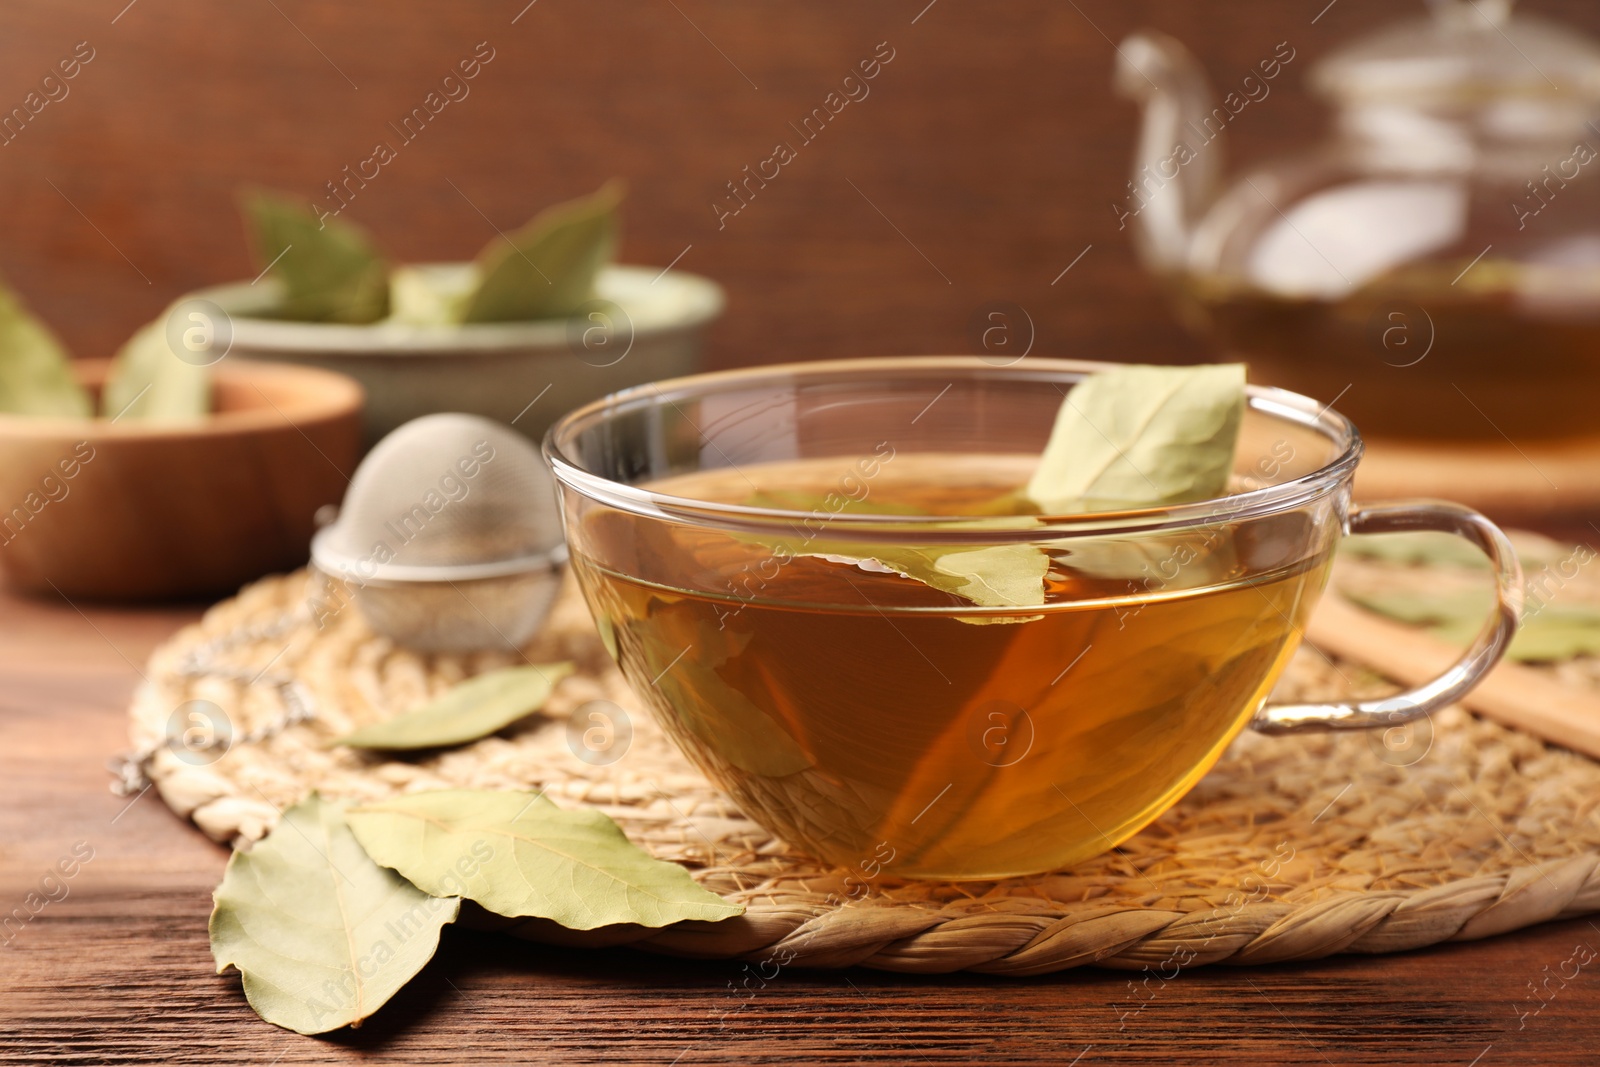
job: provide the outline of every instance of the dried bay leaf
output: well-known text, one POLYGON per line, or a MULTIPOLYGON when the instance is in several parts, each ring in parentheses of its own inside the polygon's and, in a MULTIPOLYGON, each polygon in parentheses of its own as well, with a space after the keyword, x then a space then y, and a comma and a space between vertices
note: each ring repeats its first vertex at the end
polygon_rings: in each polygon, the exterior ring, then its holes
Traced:
POLYGON ((978 549, 944 553, 934 563, 935 571, 956 580, 950 590, 980 605, 991 606, 1030 606, 1044 603, 1043 582, 1050 565, 1050 557, 1035 546, 1020 544, 995 546, 978 549))
POLYGON ((1344 540, 1340 545, 1340 554, 1401 564, 1420 565, 1444 565, 1487 571, 1489 565, 1487 559, 1480 550, 1462 538, 1450 533, 1431 531, 1364 534, 1344 540))
MULTIPOLYGON (((1427 591, 1401 588, 1355 588, 1341 587, 1342 595, 1366 609, 1403 623, 1427 627, 1434 635, 1459 646, 1467 644, 1482 628, 1494 603, 1491 591, 1481 588, 1451 588, 1427 591)), ((1581 655, 1600 655, 1600 605, 1585 603, 1546 603, 1525 615, 1505 655, 1510 659, 1525 662, 1557 662, 1581 655)))
POLYGON ((365 727, 335 740, 334 745, 395 751, 461 745, 492 734, 542 707, 558 682, 573 672, 574 666, 568 662, 509 668, 486 672, 457 685, 426 704, 388 720, 365 727))
MULTIPOLYGON (((754 537, 745 538, 773 550, 781 548, 793 555, 849 566, 871 573, 892 573, 971 601, 979 606, 1026 607, 1044 604, 1044 578, 1050 567, 1050 556, 1036 545, 1022 544, 970 548, 963 546, 932 548, 856 544, 827 532, 809 539, 754 537)), ((850 500, 837 507, 811 492, 761 491, 743 501, 748 506, 829 514, 920 515, 927 513, 915 507, 881 500, 850 500)), ((1030 503, 1013 492, 983 503, 975 512, 981 518, 953 520, 936 528, 945 530, 1012 529, 1034 526, 1036 520, 1022 510, 1030 503)), ((977 623, 1019 621, 1014 617, 962 620, 977 623)))
POLYGON ((442 928, 458 916, 460 900, 427 894, 367 856, 337 807, 314 794, 284 813, 278 826, 248 852, 234 852, 215 895, 209 938, 219 974, 233 966, 241 972, 246 999, 264 1020, 304 1035, 360 1024, 424 967, 436 950, 442 928))
MULTIPOLYGON (((1036 523, 1038 511, 1069 513, 1093 510, 1141 508, 1210 498, 1226 493, 1245 405, 1245 368, 1241 363, 1192 367, 1124 366, 1088 375, 1065 397, 1039 465, 1023 492, 1003 494, 977 508, 974 519, 950 523, 945 529, 1011 529, 1036 523)), ((1010 544, 974 549, 959 546, 932 548, 857 545, 825 534, 805 543, 784 539, 766 544, 803 555, 872 572, 891 572, 986 607, 1038 607, 1046 602, 1045 579, 1052 565, 1052 554, 1040 544, 1010 544)), ((1206 543, 1194 546, 1159 535, 1148 538, 1110 538, 1064 542, 1057 550, 1069 568, 1093 577, 1139 581, 1165 573, 1160 569, 1204 560, 1209 572, 1220 572, 1228 561, 1206 543)), ((841 511, 893 515, 911 510, 877 500, 830 504, 807 494, 766 491, 746 501, 749 505, 835 514, 841 511)), ((974 617, 961 617, 968 623, 1015 623, 1037 616, 974 617)))
POLYGON ((1227 489, 1245 405, 1245 369, 1242 363, 1188 367, 1129 365, 1088 375, 1069 392, 1060 409, 1040 464, 1026 487, 1026 495, 1048 513, 1122 510, 1203 500, 1222 495, 1227 489))
POLYGON ((594 297, 596 278, 614 254, 618 227, 617 214, 624 192, 622 183, 613 180, 593 194, 550 207, 510 235, 494 239, 477 259, 478 283, 461 307, 462 322, 525 321, 569 315, 594 297))
POLYGON ((282 285, 283 296, 277 311, 281 317, 294 321, 363 324, 377 321, 387 315, 389 303, 388 268, 362 228, 332 217, 321 218, 291 198, 261 190, 245 194, 240 202, 259 270, 269 271, 282 285))
MULTIPOLYGON (((1036 545, 1016 544, 980 548, 916 549, 893 546, 838 546, 826 553, 807 553, 812 558, 859 568, 870 573, 893 573, 987 607, 1035 607, 1045 603, 1044 577, 1052 564, 1049 555, 1036 545)), ((1015 616, 991 618, 975 617, 961 620, 976 623, 1021 621, 1015 616)))
POLYGON ((698 610, 680 600, 656 596, 649 605, 650 626, 625 622, 611 630, 619 662, 636 660, 652 683, 645 695, 665 723, 694 733, 708 753, 744 772, 767 778, 779 778, 806 770, 815 764, 782 718, 780 707, 757 702, 765 693, 757 686, 753 696, 723 677, 725 672, 737 680, 753 635, 733 627, 718 630, 719 638, 709 641, 701 635, 698 610))
POLYGON ((91 402, 88 394, 74 378, 67 352, 52 332, 29 312, 18 297, 0 283, 0 411, 22 415, 85 418, 91 416, 91 402))
POLYGON ((466 304, 477 283, 476 273, 472 271, 459 273, 426 266, 401 266, 394 269, 390 276, 390 321, 421 327, 437 327, 457 325, 463 321, 466 304))
POLYGON ((102 396, 102 412, 106 417, 160 423, 186 422, 203 418, 211 411, 211 374, 209 366, 196 365, 178 357, 168 343, 164 317, 140 328, 116 355, 109 370, 102 396))
POLYGON ((1341 592, 1354 603, 1399 622, 1415 625, 1456 627, 1467 622, 1474 633, 1486 621, 1493 602, 1493 595, 1488 589, 1469 587, 1431 590, 1409 589, 1392 586, 1365 588, 1341 587, 1341 592))
POLYGON ((765 778, 778 778, 808 770, 815 762, 774 717, 723 680, 716 667, 685 658, 669 670, 658 683, 669 698, 673 710, 711 752, 744 771, 765 778), (706 715, 701 709, 708 706, 717 708, 716 718, 706 715))
MULTIPOLYGON (((1600 609, 1593 605, 1548 605, 1537 613, 1524 619, 1507 652, 1509 658, 1520 661, 1545 662, 1558 662, 1585 655, 1600 655, 1600 609)), ((1477 630, 1465 631, 1443 632, 1442 636, 1457 638, 1464 644, 1477 630)))
POLYGON ((446 790, 412 794, 350 810, 349 825, 369 855, 432 894, 464 896, 503 917, 544 917, 576 931, 628 922, 654 928, 686 920, 716 921, 742 914, 743 906, 727 902, 697 885, 682 866, 656 860, 630 842, 610 818, 595 810, 563 810, 539 794, 503 791, 446 790))

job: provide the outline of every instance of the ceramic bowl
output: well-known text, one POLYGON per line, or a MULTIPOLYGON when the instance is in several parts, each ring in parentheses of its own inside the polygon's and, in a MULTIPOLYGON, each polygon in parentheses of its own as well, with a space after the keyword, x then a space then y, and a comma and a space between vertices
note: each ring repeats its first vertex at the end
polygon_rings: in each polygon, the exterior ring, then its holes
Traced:
MULTIPOLYGON (((149 425, 130 420, 35 418, 0 414, 0 570, 15 590, 102 600, 143 600, 217 596, 267 573, 292 569, 306 562, 317 509, 340 500, 360 450, 362 390, 346 376, 317 369, 246 362, 229 358, 214 368, 215 414, 191 424, 149 425)), ((104 382, 109 361, 83 359, 73 365, 80 380, 95 394, 104 382)))
MULTIPOLYGON (((721 288, 705 278, 683 272, 614 265, 601 272, 595 302, 570 318, 523 323, 492 323, 442 327, 389 322, 361 325, 289 322, 262 317, 279 299, 271 279, 219 286, 193 294, 218 306, 228 315, 232 333, 230 356, 317 366, 352 376, 366 389, 365 439, 368 447, 400 425, 422 415, 447 411, 482 415, 513 426, 537 442, 554 419, 569 409, 620 388, 696 371, 701 363, 703 331, 725 305, 721 288)), ((471 269, 468 263, 424 265, 415 269, 439 276, 445 283, 471 269)))

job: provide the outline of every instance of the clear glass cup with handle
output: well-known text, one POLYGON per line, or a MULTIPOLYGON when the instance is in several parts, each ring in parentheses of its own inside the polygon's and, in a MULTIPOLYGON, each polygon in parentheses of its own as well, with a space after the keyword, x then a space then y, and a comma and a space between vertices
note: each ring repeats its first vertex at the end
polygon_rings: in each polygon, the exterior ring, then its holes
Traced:
POLYGON ((1350 486, 1363 448, 1354 425, 1324 404, 1281 390, 1251 387, 1228 495, 1169 507, 1062 515, 1028 514, 1013 506, 1044 446, 1063 396, 1099 364, 1031 358, 1004 368, 964 356, 851 360, 722 372, 629 389, 572 412, 551 428, 543 447, 558 480, 572 564, 607 645, 635 689, 682 751, 752 817, 796 847, 856 872, 859 886, 881 875, 951 879, 1011 876, 1058 869, 1113 847, 1156 818, 1207 772, 1238 732, 1397 727, 1459 698, 1499 659, 1515 630, 1523 585, 1515 554, 1502 532, 1478 513, 1440 501, 1353 505, 1350 486), (1299 643, 1343 535, 1400 530, 1444 531, 1466 538, 1487 555, 1496 592, 1494 611, 1458 662, 1433 682, 1383 700, 1275 706, 1266 697, 1299 643), (956 592, 974 561, 1034 560, 1045 573, 1038 603, 984 603, 956 592), (884 561, 931 560, 933 584, 904 577, 884 561))

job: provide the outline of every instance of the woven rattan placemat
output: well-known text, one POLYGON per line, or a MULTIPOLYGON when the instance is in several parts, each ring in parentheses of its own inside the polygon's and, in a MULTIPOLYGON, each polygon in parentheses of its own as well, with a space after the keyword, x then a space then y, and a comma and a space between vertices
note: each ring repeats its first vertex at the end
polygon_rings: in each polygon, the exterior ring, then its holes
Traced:
MULTIPOLYGON (((590 805, 614 817, 631 839, 659 858, 684 863, 707 888, 748 905, 742 919, 653 930, 617 927, 578 936, 537 920, 518 923, 514 933, 571 944, 631 944, 667 954, 932 973, 965 970, 1026 976, 1084 965, 1162 969, 1208 963, 1261 964, 1348 952, 1389 952, 1498 934, 1543 921, 1600 910, 1600 764, 1452 707, 1407 739, 1360 733, 1240 737, 1213 771, 1179 804, 1125 845, 1069 871, 996 883, 919 883, 824 867, 792 851, 742 814, 677 753, 613 669, 575 589, 566 590, 544 632, 523 652, 533 663, 569 658, 579 665, 538 715, 466 747, 405 760, 323 746, 331 738, 402 711, 480 671, 521 661, 513 655, 420 657, 370 633, 353 606, 330 610, 320 579, 302 573, 259 581, 157 650, 131 710, 133 741, 141 749, 161 744, 177 708, 207 700, 225 713, 235 742, 211 763, 159 748, 146 768, 167 804, 216 840, 238 844, 259 837, 308 790, 351 802, 445 787, 541 789, 563 806, 590 805), (631 731, 612 734, 611 763, 580 760, 576 740, 592 719, 590 701, 607 701, 624 711, 631 731), (320 625, 306 608, 321 604, 320 625)), ((1305 647, 1278 686, 1277 700, 1392 691, 1383 679, 1305 647)))

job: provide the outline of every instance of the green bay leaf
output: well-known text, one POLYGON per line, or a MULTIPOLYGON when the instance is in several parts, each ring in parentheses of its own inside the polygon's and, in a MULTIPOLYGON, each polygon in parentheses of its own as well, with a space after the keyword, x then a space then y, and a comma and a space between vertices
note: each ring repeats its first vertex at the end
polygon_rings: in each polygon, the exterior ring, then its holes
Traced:
POLYGON ((746 772, 766 778, 779 778, 809 769, 815 764, 799 743, 779 721, 742 692, 729 685, 717 671, 721 664, 701 662, 693 651, 672 663, 663 656, 646 656, 653 668, 659 662, 656 684, 667 699, 672 712, 715 756, 746 772), (706 708, 717 708, 716 715, 708 714, 706 708))
POLYGON ((1368 587, 1353 587, 1346 585, 1340 590, 1348 599, 1369 610, 1406 624, 1455 628, 1466 623, 1474 633, 1487 619, 1493 600, 1492 594, 1487 588, 1468 587, 1428 590, 1391 585, 1368 587))
POLYGON ((1549 605, 1524 620, 1507 652, 1508 658, 1526 662, 1558 662, 1581 656, 1600 655, 1600 609, 1592 605, 1549 605))
MULTIPOLYGON (((1246 401, 1244 365, 1238 363, 1189 367, 1126 365, 1088 375, 1065 396, 1038 467, 1023 492, 999 496, 980 509, 986 517, 950 524, 949 529, 1011 528, 1037 522, 1028 512, 1066 513, 1156 506, 1218 497, 1227 491, 1246 401)), ((1038 544, 1007 544, 980 548, 856 547, 825 536, 804 554, 869 570, 887 570, 986 607, 1038 607, 1046 602, 1045 578, 1053 562, 1047 550, 1038 544)), ((1175 547, 1152 541, 1106 539, 1076 542, 1068 549, 1067 565, 1092 576, 1136 578, 1172 557, 1175 547)), ((804 509, 805 497, 770 493, 751 503, 804 509)), ((1015 616, 962 618, 971 623, 1026 621, 1015 616)), ((893 513, 880 502, 863 502, 859 511, 893 513)))
POLYGON ((983 606, 1034 606, 1044 604, 1044 578, 1050 567, 1050 557, 1036 546, 1024 543, 942 553, 934 561, 934 573, 952 580, 948 590, 983 606))
POLYGON ((1025 492, 1046 513, 1062 513, 1139 508, 1202 500, 1222 495, 1227 489, 1245 404, 1245 368, 1241 363, 1188 367, 1129 365, 1088 375, 1067 393, 1038 466, 1025 492))
POLYGON ((394 269, 390 276, 390 320, 412 326, 436 327, 457 325, 463 321, 466 304, 477 282, 474 272, 454 273, 428 267, 402 266, 394 269))
POLYGON ((74 378, 68 354, 52 332, 29 312, 18 297, 0 283, 0 411, 22 415, 87 418, 92 413, 89 395, 74 378))
POLYGON ((596 278, 615 252, 618 224, 618 207, 624 194, 621 182, 612 181, 593 194, 550 207, 512 234, 497 238, 484 248, 477 260, 478 284, 462 305, 462 322, 525 321, 566 316, 594 297, 596 278))
POLYGON ((265 191, 245 193, 240 202, 259 270, 268 271, 282 286, 282 298, 277 310, 280 317, 295 321, 364 324, 379 320, 389 312, 389 283, 387 267, 362 228, 327 215, 319 220, 315 213, 291 198, 265 191))
POLYGON ((456 686, 428 703, 385 721, 369 725, 333 741, 335 745, 373 749, 398 750, 449 747, 474 741, 500 730, 542 707, 558 683, 575 669, 567 662, 499 669, 481 674, 456 686))
POLYGON ((1483 553, 1469 542, 1454 534, 1432 531, 1365 534, 1343 540, 1338 548, 1342 555, 1409 565, 1442 565, 1487 571, 1489 564, 1483 553))
POLYGON ((233 853, 216 893, 208 931, 218 974, 233 966, 241 972, 246 999, 264 1020, 302 1034, 321 1033, 360 1022, 378 1009, 423 967, 436 951, 442 927, 456 919, 461 901, 424 893, 393 871, 374 863, 356 840, 338 807, 313 795, 284 813, 277 827, 250 850, 233 853))
MULTIPOLYGON (((1344 586, 1340 591, 1346 598, 1369 610, 1402 623, 1427 627, 1433 634, 1456 645, 1466 645, 1482 629, 1493 606, 1493 594, 1487 588, 1467 587, 1426 590, 1396 587, 1376 588, 1344 586)), ((1600 605, 1577 602, 1552 602, 1532 609, 1523 619, 1505 655, 1510 659, 1523 662, 1557 662, 1583 655, 1600 655, 1600 605)))
POLYGON ((725 901, 697 885, 682 866, 656 860, 630 842, 613 821, 598 810, 563 810, 539 794, 503 791, 449 790, 412 794, 350 810, 348 823, 369 855, 432 894, 466 896, 490 911, 508 917, 538 916, 578 931, 628 922, 654 928, 686 920, 716 921, 742 914, 743 907, 725 901))
MULTIPOLYGON (((931 549, 906 548, 897 546, 838 546, 825 553, 807 553, 815 558, 872 572, 892 573, 967 600, 976 605, 986 607, 1036 607, 1045 603, 1045 576, 1052 564, 1048 553, 1033 544, 1013 544, 972 549, 959 547, 931 549)), ((978 624, 1021 622, 1017 616, 982 617, 962 617, 962 621, 978 624)))
POLYGON ((178 357, 168 344, 164 317, 140 328, 116 355, 109 370, 102 396, 102 414, 108 418, 157 423, 187 422, 204 418, 211 410, 211 367, 192 364, 178 357))

